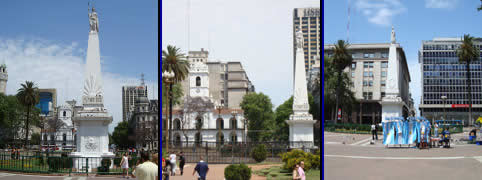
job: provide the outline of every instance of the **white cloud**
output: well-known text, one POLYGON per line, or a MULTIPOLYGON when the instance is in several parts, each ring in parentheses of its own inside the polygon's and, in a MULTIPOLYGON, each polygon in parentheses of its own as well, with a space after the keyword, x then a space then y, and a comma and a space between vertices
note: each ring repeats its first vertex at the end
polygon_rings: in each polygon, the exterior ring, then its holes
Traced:
POLYGON ((458 0, 425 0, 425 7, 428 8, 433 8, 446 9, 450 9, 455 7, 457 3, 458 0))
POLYGON ((368 18, 368 21, 374 24, 382 26, 388 26, 392 25, 392 20, 394 16, 406 11, 405 5, 401 4, 399 0, 357 0, 355 3, 355 8, 368 18))
MULTIPOLYGON (((57 88, 57 105, 64 105, 65 101, 74 99, 81 105, 81 94, 83 86, 83 78, 86 47, 79 48, 75 42, 68 44, 61 44, 39 39, 0 39, 0 62, 6 62, 8 73, 7 94, 11 95, 15 94, 20 87, 20 84, 26 81, 34 81, 39 88, 57 88)), ((118 74, 111 73, 103 71, 102 75, 104 86, 104 104, 114 119, 113 123, 109 126, 109 130, 112 132, 117 123, 122 121, 122 108, 121 87, 124 85, 138 85, 140 82, 138 77, 128 77, 118 74)), ((158 83, 150 81, 145 83, 148 85, 149 98, 153 100, 153 92, 156 99, 158 99, 158 83)), ((102 70, 107 67, 101 67, 102 70)))

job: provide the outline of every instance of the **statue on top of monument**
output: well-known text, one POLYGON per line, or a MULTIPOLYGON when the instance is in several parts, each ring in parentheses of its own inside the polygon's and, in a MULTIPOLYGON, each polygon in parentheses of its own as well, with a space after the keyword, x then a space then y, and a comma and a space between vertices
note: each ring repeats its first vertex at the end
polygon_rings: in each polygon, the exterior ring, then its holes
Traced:
POLYGON ((391 43, 394 44, 396 43, 395 33, 393 25, 392 24, 391 38, 391 43))
POLYGON ((89 8, 88 7, 89 14, 88 12, 89 17, 90 31, 93 32, 97 32, 99 31, 98 26, 99 26, 98 17, 94 7, 92 6, 91 12, 89 8))
POLYGON ((296 34, 295 32, 296 42, 296 46, 297 48, 301 48, 302 50, 303 46, 303 35, 301 29, 298 28, 296 34))

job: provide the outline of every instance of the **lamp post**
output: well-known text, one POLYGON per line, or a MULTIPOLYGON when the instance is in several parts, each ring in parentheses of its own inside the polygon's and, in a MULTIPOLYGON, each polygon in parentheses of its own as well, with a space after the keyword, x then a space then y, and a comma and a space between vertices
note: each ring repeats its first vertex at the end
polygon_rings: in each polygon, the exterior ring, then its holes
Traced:
POLYGON ((446 116, 445 107, 447 96, 441 96, 441 98, 443 102, 444 106, 443 104, 444 117, 444 121, 447 120, 446 116))
MULTIPOLYGON (((167 94, 166 98, 166 102, 169 102, 169 86, 172 82, 173 84, 174 73, 170 71, 163 71, 162 75, 163 81, 166 85, 167 93, 165 94, 167 94)), ((166 133, 167 142, 166 145, 166 152, 168 152, 169 142, 169 131, 170 131, 169 127, 170 123, 168 123, 168 125, 166 133)), ((167 115, 166 121, 168 121, 169 117, 169 110, 168 112, 169 105, 166 105, 166 117, 167 115)))

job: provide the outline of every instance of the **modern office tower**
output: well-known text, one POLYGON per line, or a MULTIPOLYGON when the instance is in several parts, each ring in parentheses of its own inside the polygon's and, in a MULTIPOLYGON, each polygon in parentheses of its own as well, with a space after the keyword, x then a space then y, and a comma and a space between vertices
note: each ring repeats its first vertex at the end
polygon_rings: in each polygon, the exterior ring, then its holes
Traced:
POLYGON ((41 110, 41 114, 48 116, 49 116, 52 111, 57 107, 57 96, 56 89, 39 89, 39 103, 35 106, 41 110))
MULTIPOLYGON (((349 114, 342 114, 342 121, 347 122, 368 124, 381 122, 382 110, 381 102, 387 88, 387 77, 389 50, 390 43, 372 43, 370 44, 350 44, 348 48, 352 55, 353 59, 353 63, 344 70, 351 78, 352 86, 351 88, 354 93, 355 97, 359 103, 358 107, 354 108, 355 110, 349 114)), ((403 114, 406 117, 414 114, 412 98, 410 97, 409 84, 411 80, 404 51, 400 44, 396 44, 399 58, 399 72, 403 78, 399 78, 399 83, 401 98, 404 101, 403 114)), ((324 52, 326 56, 331 57, 333 54, 334 45, 324 45, 324 52)), ((343 113, 347 113, 345 110, 343 113)))
POLYGON ((147 87, 144 83, 142 77, 141 84, 138 86, 123 86, 122 89, 122 103, 123 117, 123 121, 127 121, 132 114, 133 110, 134 110, 136 101, 141 97, 146 97, 147 99, 147 87))
MULTIPOLYGON (((422 74, 422 95, 420 107, 421 115, 431 120, 442 120, 445 114, 447 120, 462 120, 465 124, 469 123, 468 106, 469 106, 466 76, 466 67, 465 63, 460 63, 456 51, 462 43, 461 38, 435 38, 432 40, 426 41, 422 41, 422 45, 419 51, 419 61, 422 74)), ((470 64, 472 105, 472 115, 473 121, 482 115, 482 62, 480 58, 475 60, 470 64)), ((475 38, 474 45, 480 49, 482 46, 482 38, 475 38)))
MULTIPOLYGON (((303 34, 304 40, 304 45, 303 47, 305 59, 305 71, 309 71, 316 62, 317 56, 319 57, 321 53, 321 24, 320 7, 314 7, 310 8, 295 8, 293 15, 293 63, 295 59, 295 53, 296 49, 295 42, 295 33, 297 29, 301 28, 303 34)), ((293 64, 293 71, 294 69, 294 62, 293 64)))

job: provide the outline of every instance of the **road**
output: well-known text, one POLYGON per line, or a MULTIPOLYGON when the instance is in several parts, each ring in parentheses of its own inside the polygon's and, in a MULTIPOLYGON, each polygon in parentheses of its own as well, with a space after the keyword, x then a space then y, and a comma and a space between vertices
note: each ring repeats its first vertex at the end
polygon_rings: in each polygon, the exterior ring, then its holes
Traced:
MULTIPOLYGON (((439 180, 462 179, 466 180, 479 179, 482 177, 482 146, 467 144, 461 142, 453 143, 451 148, 434 148, 426 150, 420 150, 415 148, 403 147, 391 147, 387 148, 382 145, 381 135, 374 145, 370 144, 371 135, 355 135, 324 132, 324 178, 332 180, 366 179, 375 180, 389 179, 398 180, 414 179, 433 180, 439 180)), ((454 139, 458 139, 467 135, 465 134, 452 135, 454 139)))

